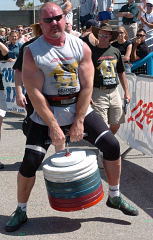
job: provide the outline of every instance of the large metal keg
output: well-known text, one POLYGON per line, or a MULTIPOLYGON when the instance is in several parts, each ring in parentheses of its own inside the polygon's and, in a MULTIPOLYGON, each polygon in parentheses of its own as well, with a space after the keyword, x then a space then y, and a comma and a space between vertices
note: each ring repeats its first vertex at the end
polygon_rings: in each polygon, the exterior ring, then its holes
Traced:
POLYGON ((59 152, 46 159, 43 164, 43 170, 45 182, 49 200, 50 205, 53 209, 61 211, 75 211, 87 208, 92 206, 98 203, 103 198, 104 194, 100 175, 97 163, 96 155, 94 151, 88 150, 81 150, 76 148, 72 148, 70 153, 68 154, 64 151, 59 152))

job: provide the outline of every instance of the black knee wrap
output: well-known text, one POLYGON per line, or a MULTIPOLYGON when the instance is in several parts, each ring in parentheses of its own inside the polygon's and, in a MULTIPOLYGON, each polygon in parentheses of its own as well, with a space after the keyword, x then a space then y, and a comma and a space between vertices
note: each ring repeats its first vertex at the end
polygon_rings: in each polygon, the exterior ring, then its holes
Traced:
POLYGON ((23 176, 29 178, 35 176, 35 174, 37 170, 41 164, 45 155, 44 153, 30 149, 26 149, 25 152, 24 159, 23 157, 23 162, 21 164, 19 171, 23 176))
POLYGON ((118 141, 115 137, 111 132, 112 131, 108 131, 108 132, 101 136, 96 143, 97 144, 95 144, 98 149, 103 152, 104 159, 111 161, 117 160, 120 156, 120 146, 118 141))

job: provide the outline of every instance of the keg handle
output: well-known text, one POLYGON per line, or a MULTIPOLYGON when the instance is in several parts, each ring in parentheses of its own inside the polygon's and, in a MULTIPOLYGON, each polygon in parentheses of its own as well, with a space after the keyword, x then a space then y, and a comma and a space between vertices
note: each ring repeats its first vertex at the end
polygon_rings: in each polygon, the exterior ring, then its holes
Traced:
MULTIPOLYGON (((66 151, 65 156, 70 156, 71 154, 69 150, 70 136, 68 135, 66 135, 65 148, 66 151)), ((83 137, 85 137, 89 135, 87 133, 83 133, 83 137)))
POLYGON ((70 156, 71 154, 69 150, 70 136, 66 136, 65 149, 66 151, 65 156, 70 156))

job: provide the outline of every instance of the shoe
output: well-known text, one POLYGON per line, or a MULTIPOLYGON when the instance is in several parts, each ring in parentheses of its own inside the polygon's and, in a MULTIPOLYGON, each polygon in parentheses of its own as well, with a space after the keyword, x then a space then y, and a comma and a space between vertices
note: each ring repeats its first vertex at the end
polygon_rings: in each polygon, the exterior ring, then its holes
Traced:
POLYGON ((139 213, 138 210, 125 201, 121 196, 116 196, 118 197, 112 197, 114 198, 108 197, 108 199, 106 203, 107 206, 111 208, 117 209, 121 211, 126 215, 134 216, 138 216, 139 213))
POLYGON ((16 211, 11 215, 10 219, 7 223, 5 227, 6 232, 11 232, 15 231, 20 228, 21 225, 25 223, 28 219, 25 211, 22 211, 20 207, 17 207, 16 211))
POLYGON ((98 168, 100 169, 104 169, 103 162, 103 153, 100 151, 99 151, 97 156, 97 160, 98 168))
POLYGON ((3 169, 4 167, 4 163, 3 165, 0 161, 0 169, 3 169))

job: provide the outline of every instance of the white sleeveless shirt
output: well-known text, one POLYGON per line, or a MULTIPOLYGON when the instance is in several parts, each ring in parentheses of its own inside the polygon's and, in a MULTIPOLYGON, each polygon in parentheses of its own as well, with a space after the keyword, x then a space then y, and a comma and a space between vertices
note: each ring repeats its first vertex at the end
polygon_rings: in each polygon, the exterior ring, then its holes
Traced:
MULTIPOLYGON (((45 40, 43 36, 40 37, 35 41, 28 46, 31 51, 33 57, 35 62, 39 69, 43 72, 44 76, 44 82, 42 92, 43 94, 57 96, 63 96, 72 94, 76 93, 80 91, 80 83, 78 73, 79 64, 83 57, 83 41, 77 37, 67 33, 66 33, 66 38, 64 46, 54 46, 49 43, 45 40)), ((76 104, 72 104, 68 106, 50 107, 59 125, 62 126, 68 125, 73 123, 76 111, 76 104)), ((35 122, 44 125, 46 125, 39 115, 34 111, 32 115, 31 114, 31 119, 35 122)), ((87 113, 93 111, 90 106, 87 113)))

